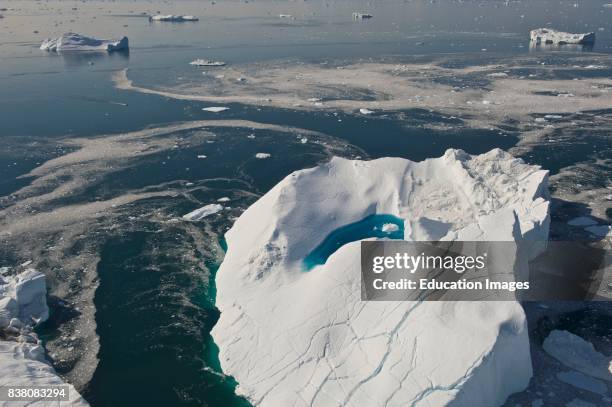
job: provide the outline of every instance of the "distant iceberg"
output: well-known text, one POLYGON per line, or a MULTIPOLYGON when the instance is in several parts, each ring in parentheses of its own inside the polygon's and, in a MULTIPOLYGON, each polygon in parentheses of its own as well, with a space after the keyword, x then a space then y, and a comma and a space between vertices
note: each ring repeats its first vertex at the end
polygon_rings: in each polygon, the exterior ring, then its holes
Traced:
POLYGON ((209 204, 193 211, 181 217, 185 220, 192 221, 197 221, 214 214, 219 212, 223 210, 223 206, 219 204, 209 204))
POLYGON ((40 47, 41 50, 58 52, 67 51, 105 51, 110 52, 115 51, 128 50, 129 48, 128 38, 125 36, 118 40, 109 40, 97 39, 70 32, 71 33, 66 33, 57 38, 49 39, 44 40, 40 47))
POLYGON ((547 45, 545 44, 554 45, 577 44, 587 45, 595 42, 595 32, 577 34, 564 32, 545 28, 539 28, 531 31, 530 34, 531 42, 536 45, 547 45))
POLYGON ((190 65, 199 66, 225 66, 226 64, 225 62, 219 61, 214 61, 201 59, 197 59, 191 62, 190 61, 190 65))
MULTIPOLYGON (((340 245, 324 262, 304 272, 304 259, 330 235, 350 225, 377 214, 387 214, 404 223, 403 234, 405 240, 515 241, 530 258, 543 250, 549 229, 548 173, 498 150, 474 157, 460 150, 448 150, 443 157, 414 162, 399 158, 385 158, 369 161, 336 158, 314 168, 293 172, 247 209, 225 235, 228 250, 216 276, 217 298, 220 318, 212 331, 222 369, 238 381, 237 392, 258 406, 306 405, 315 406, 342 405, 385 406, 414 405, 501 406, 509 395, 527 388, 532 372, 526 316, 519 302, 468 302, 361 301, 360 241, 340 245)), ((513 278, 524 277, 528 270, 522 261, 516 260, 513 278)))
POLYGON ((159 14, 148 17, 151 21, 170 22, 190 22, 199 21, 199 18, 191 15, 164 15, 159 14))
MULTIPOLYGON (((0 276, 0 339, 0 385, 5 386, 58 386, 67 385, 46 360, 42 342, 33 329, 35 325, 46 320, 50 316, 46 301, 46 282, 43 274, 33 269, 27 269, 20 274, 8 276, 0 276)), ((84 407, 89 405, 79 394, 72 385, 68 385, 68 400, 64 402, 34 403, 32 405, 60 405, 84 407)))

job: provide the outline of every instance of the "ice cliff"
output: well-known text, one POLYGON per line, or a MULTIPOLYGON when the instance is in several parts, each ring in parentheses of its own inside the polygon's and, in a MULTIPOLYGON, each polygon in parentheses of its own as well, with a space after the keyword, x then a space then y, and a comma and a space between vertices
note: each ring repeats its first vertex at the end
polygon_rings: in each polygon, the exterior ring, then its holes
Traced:
MULTIPOLYGON (((228 250, 216 277, 217 305, 222 314, 212 333, 224 372, 239 381, 238 391, 256 405, 269 406, 296 405, 328 406, 332 405, 375 406, 493 406, 502 404, 508 395, 526 388, 532 373, 526 318, 519 302, 362 302, 360 298, 360 246, 357 241, 340 247, 324 264, 304 273, 303 258, 334 230, 374 214, 390 214, 404 220, 405 240, 453 240, 544 241, 548 238, 549 212, 547 173, 499 150, 473 157, 460 150, 448 150, 443 157, 417 162, 392 157, 366 161, 335 158, 319 167, 293 172, 244 212, 226 235, 228 250)), ((529 243, 532 256, 544 246, 529 243)))
POLYGON ((554 44, 558 45, 571 44, 593 44, 595 41, 595 32, 577 34, 558 31, 546 28, 538 28, 540 29, 535 29, 530 32, 531 42, 537 45, 544 44, 554 44))
MULTIPOLYGON (((37 324, 46 320, 49 316, 46 300, 46 284, 44 275, 33 269, 28 269, 21 273, 13 276, 0 276, 0 386, 57 386, 66 384, 56 373, 51 365, 46 361, 44 348, 33 328, 37 324)), ((40 401, 32 403, 0 401, 0 406, 88 406, 75 389, 69 385, 69 401, 40 401)))
POLYGON ((129 46, 128 37, 123 37, 118 40, 108 40, 91 38, 75 33, 66 33, 59 37, 44 40, 40 47, 41 50, 61 52, 64 51, 106 51, 108 52, 124 50, 128 50, 129 46))

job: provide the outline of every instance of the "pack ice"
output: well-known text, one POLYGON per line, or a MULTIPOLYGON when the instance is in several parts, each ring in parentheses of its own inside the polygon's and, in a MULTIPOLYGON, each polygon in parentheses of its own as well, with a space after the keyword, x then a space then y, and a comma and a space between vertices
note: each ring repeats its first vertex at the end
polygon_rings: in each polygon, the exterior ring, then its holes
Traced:
MULTIPOLYGON (((518 302, 361 302, 360 297, 360 242, 349 243, 336 250, 323 265, 304 272, 303 259, 333 231, 374 214, 390 214, 404 220, 404 240, 478 240, 515 241, 528 250, 526 257, 537 255, 544 248, 550 221, 546 171, 526 164, 499 149, 474 157, 460 150, 448 150, 442 157, 416 162, 394 157, 363 161, 336 158, 315 168, 293 172, 246 210, 226 234, 228 250, 216 277, 217 303, 222 315, 211 333, 220 350, 221 369, 239 382, 237 391, 258 406, 308 405, 315 406, 493 406, 502 404, 509 394, 525 389, 532 374, 527 327, 523 310, 518 302)), ((525 262, 515 256, 513 273, 527 273, 525 262)))
POLYGON ((64 34, 59 37, 50 39, 45 39, 40 47, 41 50, 61 52, 64 51, 105 51, 109 52, 129 49, 129 45, 128 38, 125 36, 118 40, 107 40, 88 37, 75 33, 70 32, 64 34))
MULTIPOLYGON (((0 386, 58 386, 67 384, 56 373, 51 365, 46 361, 44 349, 33 328, 38 323, 47 320, 49 313, 46 302, 46 284, 44 275, 33 269, 28 269, 21 273, 13 276, 0 276, 0 339, 0 386)), ((87 402, 80 396, 73 386, 69 385, 69 400, 58 403, 58 401, 18 402, 0 401, 0 406, 60 406, 88 406, 87 402)))
POLYGON ((558 45, 571 44, 593 44, 595 41, 595 32, 577 34, 564 32, 546 28, 539 28, 537 29, 531 30, 530 35, 531 40, 535 45, 546 44, 554 44, 558 45))

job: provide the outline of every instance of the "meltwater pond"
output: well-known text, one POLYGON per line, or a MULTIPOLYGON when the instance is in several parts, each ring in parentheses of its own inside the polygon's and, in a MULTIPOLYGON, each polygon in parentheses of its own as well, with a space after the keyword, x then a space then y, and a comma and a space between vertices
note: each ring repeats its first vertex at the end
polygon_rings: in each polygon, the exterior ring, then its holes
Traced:
POLYGON ((305 270, 310 270, 316 266, 324 264, 332 254, 344 245, 352 242, 374 237, 377 238, 404 239, 404 222, 402 219, 390 214, 373 214, 357 222, 351 223, 341 227, 335 230, 326 237, 304 260, 304 266, 305 270))

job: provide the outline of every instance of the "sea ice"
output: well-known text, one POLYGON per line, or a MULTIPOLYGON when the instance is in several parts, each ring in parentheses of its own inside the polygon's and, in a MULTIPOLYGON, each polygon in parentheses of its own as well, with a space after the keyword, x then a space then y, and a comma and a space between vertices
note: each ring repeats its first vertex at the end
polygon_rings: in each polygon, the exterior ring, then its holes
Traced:
POLYGON ((591 44, 595 42, 595 32, 577 34, 558 31, 546 28, 538 28, 540 29, 535 29, 530 32, 530 37, 532 42, 537 45, 544 44, 554 44, 558 45, 571 44, 591 44))
POLYGON ((150 20, 152 21, 169 22, 180 22, 199 21, 199 18, 196 17, 191 15, 164 15, 156 14, 158 15, 150 16, 150 20))
MULTIPOLYGON (((527 388, 532 372, 527 325, 522 307, 517 301, 399 302, 361 301, 360 245, 357 241, 340 246, 324 263, 304 272, 303 259, 334 231, 375 214, 388 214, 404 220, 405 240, 427 240, 444 230, 443 240, 492 240, 515 241, 524 252, 523 259, 535 256, 545 247, 550 219, 547 186, 548 173, 498 150, 474 157, 460 150, 448 150, 443 157, 416 162, 394 157, 365 161, 337 158, 316 167, 292 173, 247 209, 225 235, 228 250, 216 276, 216 305, 222 313, 211 333, 220 350, 219 357, 224 372, 238 380, 238 391, 255 405, 272 406, 302 404, 314 406, 341 405, 484 405, 501 405, 509 395, 527 388)), ((514 256, 514 276, 524 278, 529 269, 514 256)))
POLYGON ((44 40, 40 47, 41 50, 61 52, 66 51, 106 51, 108 52, 124 50, 129 50, 129 45, 128 38, 125 36, 118 40, 108 40, 91 38, 79 34, 68 32, 57 38, 49 39, 44 40))
POLYGON ((201 109, 204 111, 206 111, 216 113, 222 112, 230 109, 228 108, 230 107, 218 107, 214 106, 216 107, 208 107, 201 109))
POLYGON ((604 395, 607 391, 607 386, 603 381, 595 379, 582 373, 574 371, 570 371, 566 372, 561 372, 556 375, 559 380, 563 382, 571 385, 580 389, 586 390, 595 393, 604 395))
POLYGON ((606 356, 596 351, 593 345, 582 338, 567 331, 553 330, 545 340, 543 344, 543 349, 550 355, 566 366, 593 377, 612 382, 612 358, 606 356))
POLYGON ((223 210, 223 206, 219 204, 210 204, 202 207, 182 216, 183 220, 193 221, 197 221, 202 219, 206 217, 219 212, 223 210))

